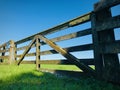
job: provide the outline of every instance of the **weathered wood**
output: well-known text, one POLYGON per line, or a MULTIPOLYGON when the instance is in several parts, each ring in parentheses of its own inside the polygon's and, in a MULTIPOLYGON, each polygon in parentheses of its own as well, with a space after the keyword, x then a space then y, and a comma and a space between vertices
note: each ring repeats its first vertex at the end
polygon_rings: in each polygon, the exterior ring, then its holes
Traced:
POLYGON ((78 18, 77 18, 73 20, 69 23, 69 26, 75 26, 81 24, 90 20, 90 14, 87 14, 82 17, 78 18))
POLYGON ((100 52, 106 54, 115 53, 113 54, 120 53, 120 40, 117 40, 117 41, 109 43, 105 43, 100 45, 101 47, 100 52))
POLYGON ((0 50, 0 53, 3 53, 8 52, 10 51, 6 49, 4 50, 0 50))
POLYGON ((9 65, 9 63, 0 63, 0 65, 9 65))
POLYGON ((45 42, 53 48, 62 55, 66 58, 71 62, 73 63, 85 72, 91 73, 94 74, 94 70, 88 66, 83 64, 84 63, 79 62, 79 60, 71 54, 58 46, 54 43, 46 38, 42 35, 39 35, 39 38, 45 42))
MULTIPOLYGON (((60 64, 65 65, 73 65, 75 64, 71 63, 67 60, 63 59, 64 60, 40 60, 39 63, 42 64, 53 64, 62 65, 60 64)), ((94 65, 94 59, 79 59, 79 62, 81 62, 85 64, 86 65, 94 65)), ((22 64, 36 64, 36 61, 35 60, 29 61, 31 60, 25 60, 20 63, 22 64)))
MULTIPOLYGON (((81 51, 92 50, 93 49, 93 45, 91 44, 85 44, 87 45, 82 45, 70 47, 64 48, 62 48, 68 52, 72 52, 81 51)), ((58 52, 54 50, 49 50, 45 51, 43 51, 39 54, 43 55, 52 54, 57 54, 58 52)))
MULTIPOLYGON (((70 60, 66 60, 62 59, 64 60, 42 60, 38 63, 43 64, 58 64, 71 65, 75 65, 72 63, 68 61, 70 60)), ((94 65, 94 60, 92 59, 79 59, 79 62, 84 63, 86 65, 94 65)))
MULTIPOLYGON (((23 46, 16 49, 17 51, 24 50, 30 45, 25 45, 27 46, 23 46)), ((31 48, 34 48, 35 47, 34 43, 31 48)))
POLYGON ((95 4, 95 10, 94 8, 95 13, 97 11, 99 11, 103 9, 112 7, 116 5, 120 4, 120 0, 101 0, 101 1, 95 4))
POLYGON ((8 59, 10 57, 7 55, 5 56, 0 56, 0 59, 8 59))
MULTIPOLYGON (((5 56, 5 52, 3 52, 1 54, 1 56, 5 56)), ((1 59, 0 58, 0 62, 3 62, 5 60, 1 59)), ((5 50, 5 45, 3 48, 3 51, 5 50)))
MULTIPOLYGON (((93 44, 85 44, 87 45, 82 45, 70 47, 64 48, 62 48, 68 52, 73 52, 80 51, 93 50, 93 44)), ((58 52, 54 50, 48 50, 44 51, 41 51, 40 54, 41 55, 56 54, 58 53, 58 52)), ((36 53, 34 52, 32 53, 30 53, 26 54, 26 57, 32 56, 36 56, 36 53)), ((21 54, 22 55, 17 55, 17 57, 21 57, 23 55, 21 54)))
POLYGON ((97 31, 107 30, 111 29, 118 28, 120 27, 120 15, 118 16, 106 18, 101 22, 98 23, 95 28, 96 28, 97 31))
POLYGON ((32 46, 35 42, 36 39, 34 38, 26 49, 23 54, 20 58, 18 64, 19 65, 22 61, 27 53, 28 53, 32 46))
POLYGON ((36 63, 35 59, 34 61, 26 60, 28 61, 25 60, 20 63, 22 64, 36 64, 36 63))
POLYGON ((0 44, 0 48, 2 48, 10 44, 8 43, 11 41, 9 41, 5 43, 1 45, 0 44))
POLYGON ((101 79, 102 78, 103 68, 103 64, 102 55, 100 53, 100 49, 99 51, 100 47, 99 41, 98 34, 95 28, 96 26, 97 21, 96 20, 96 15, 94 13, 91 15, 91 19, 92 33, 93 42, 94 50, 94 57, 95 69, 97 76, 97 78, 101 79))
POLYGON ((17 60, 17 45, 15 43, 15 55, 14 53, 15 59, 15 63, 17 60))
MULTIPOLYGON (((103 78, 109 81, 120 82, 119 74, 120 70, 118 55, 116 54, 108 53, 110 54, 102 54, 102 59, 104 63, 104 71, 103 78)), ((114 33, 113 29, 106 28, 109 30, 99 31, 97 31, 98 39, 98 43, 111 43, 115 41, 114 33)), ((107 19, 111 18, 112 17, 110 9, 105 9, 103 10, 102 10, 98 12, 95 13, 95 18, 96 20, 95 25, 98 26, 100 22, 101 23, 104 23, 105 20, 108 20, 105 18, 109 18, 107 19)), ((110 25, 109 27, 111 27, 110 25)))
MULTIPOLYGON (((91 34, 91 28, 88 29, 80 31, 70 34, 62 36, 56 38, 50 39, 51 41, 56 42, 66 40, 75 38, 87 35, 91 34)), ((17 48, 17 51, 26 49, 28 46, 25 46, 17 48)), ((42 46, 43 45, 47 43, 41 42, 42 46)), ((31 47, 34 48, 36 46, 34 45, 31 47)))
POLYGON ((30 40, 34 38, 36 35, 41 35, 39 34, 45 35, 53 33, 57 31, 59 31, 73 26, 83 23, 85 23, 85 22, 90 20, 90 18, 86 18, 86 15, 88 17, 91 13, 92 12, 89 13, 84 15, 71 20, 62 24, 56 26, 52 28, 45 30, 41 32, 28 37, 21 40, 15 42, 15 44, 19 44, 30 40), (83 20, 84 16, 86 19, 82 21, 81 22, 81 17, 83 20), (78 23, 76 22, 78 19, 79 22, 78 23), (77 24, 72 24, 75 22, 77 24))
POLYGON ((36 69, 39 70, 40 68, 40 62, 39 64, 40 58, 40 41, 39 36, 35 36, 36 40, 36 69))
MULTIPOLYGON (((100 53, 119 53, 120 51, 120 46, 119 48, 120 44, 120 42, 118 39, 118 41, 110 43, 106 43, 102 44, 102 43, 98 45, 100 45, 99 50, 100 53)), ((70 47, 64 48, 63 49, 69 52, 82 51, 89 50, 93 50, 93 44, 88 44, 84 45, 70 47)), ((55 54, 59 53, 54 50, 46 50, 48 51, 44 51, 40 52, 40 55, 45 55, 51 54, 55 54)), ((26 54, 26 57, 32 56, 36 56, 36 53, 30 53, 26 54)), ((21 57, 23 55, 17 55, 17 57, 21 57)))
POLYGON ((10 44, 9 53, 9 64, 12 64, 14 62, 15 58, 15 45, 13 40, 10 40, 10 44))
MULTIPOLYGON (((80 31, 70 34, 58 37, 51 39, 49 39, 53 42, 57 42, 65 40, 66 40, 70 39, 68 40, 75 38, 87 35, 91 34, 91 28, 88 29, 80 31)), ((47 43, 41 42, 42 46, 43 45, 47 43)))

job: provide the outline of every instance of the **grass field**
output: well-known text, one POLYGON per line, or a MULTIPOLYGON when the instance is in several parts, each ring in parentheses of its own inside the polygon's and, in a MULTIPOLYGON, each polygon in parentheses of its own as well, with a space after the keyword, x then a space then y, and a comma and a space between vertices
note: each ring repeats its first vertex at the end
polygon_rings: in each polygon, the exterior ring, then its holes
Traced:
MULTIPOLYGON (((35 65, 28 65, 22 64, 24 65, 16 66, 0 65, 0 90, 120 90, 120 87, 112 84, 101 81, 96 80, 92 78, 79 78, 79 79, 63 77, 58 77, 52 74, 48 73, 39 72, 35 70, 35 65)), ((76 69, 75 67, 71 67, 71 69, 76 69)), ((58 69, 63 67, 59 66, 58 69)), ((48 66, 44 66, 42 67, 46 67, 48 66)), ((48 68, 50 67, 49 65, 48 68)), ((66 68, 65 66, 64 68, 66 68)))

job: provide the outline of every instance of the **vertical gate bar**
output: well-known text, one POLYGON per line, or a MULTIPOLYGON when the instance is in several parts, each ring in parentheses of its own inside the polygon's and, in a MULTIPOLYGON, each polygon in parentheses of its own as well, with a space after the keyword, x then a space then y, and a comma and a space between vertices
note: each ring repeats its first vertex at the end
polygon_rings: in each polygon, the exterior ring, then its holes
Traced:
MULTIPOLYGON (((2 51, 1 56, 5 56, 5 52, 3 52, 2 51)), ((0 62, 4 62, 4 59, 0 59, 0 62)), ((2 49, 5 50, 6 49, 4 45, 2 49)))
POLYGON ((91 15, 91 20, 92 32, 92 36, 94 48, 94 59, 95 67, 96 75, 98 76, 95 76, 99 79, 101 79, 101 78, 103 71, 103 65, 102 54, 100 54, 100 49, 99 51, 100 46, 99 45, 99 41, 97 32, 95 28, 96 26, 96 21, 97 23, 96 18, 96 16, 93 12, 91 15))
POLYGON ((15 62, 17 62, 17 44, 15 44, 15 52, 14 54, 15 58, 15 62))
POLYGON ((40 58, 40 40, 38 34, 36 37, 36 69, 39 70, 40 68, 40 62, 39 64, 40 58))

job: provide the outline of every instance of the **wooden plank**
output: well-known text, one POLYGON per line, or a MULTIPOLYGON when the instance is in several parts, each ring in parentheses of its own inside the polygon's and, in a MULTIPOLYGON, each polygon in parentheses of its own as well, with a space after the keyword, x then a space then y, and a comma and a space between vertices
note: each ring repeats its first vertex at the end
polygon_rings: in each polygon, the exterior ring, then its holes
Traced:
MULTIPOLYGON (((62 65, 60 64, 65 65, 73 65, 75 64, 71 63, 67 60, 63 59, 64 60, 40 60, 39 63, 42 64, 55 64, 62 65)), ((81 62, 85 64, 86 65, 94 65, 94 60, 92 59, 79 59, 79 62, 81 62)), ((25 60, 20 63, 22 64, 36 64, 36 61, 35 60, 29 61, 31 60, 25 60)), ((18 61, 17 62, 18 64, 18 61)))
POLYGON ((91 20, 92 32, 93 43, 94 49, 94 56, 95 70, 97 75, 95 76, 100 79, 102 78, 103 69, 103 65, 102 54, 101 56, 100 52, 99 48, 100 49, 99 39, 98 35, 99 36, 97 32, 95 26, 96 28, 96 23, 97 21, 95 17, 97 16, 93 13, 91 16, 91 20))
MULTIPOLYGON (((3 52, 2 51, 1 56, 5 56, 5 52, 3 52)), ((0 59, 0 62, 3 62, 3 59, 0 59)), ((4 45, 3 50, 5 50, 6 49, 4 45)))
POLYGON ((58 46, 54 43, 46 38, 42 35, 39 35, 39 38, 45 42, 50 46, 53 48, 62 55, 66 58, 71 62, 73 63, 85 72, 92 73, 94 74, 94 70, 88 66, 84 65, 83 63, 79 62, 79 60, 71 54, 58 46))
POLYGON ((18 64, 19 65, 22 61, 25 56, 29 51, 34 43, 36 39, 34 38, 26 49, 23 54, 20 58, 18 64))
POLYGON ((4 53, 10 51, 8 50, 0 50, 0 53, 4 53))
MULTIPOLYGON (((71 65, 75 65, 72 63, 68 61, 70 60, 66 60, 62 59, 64 60, 42 60, 38 63, 43 64, 58 64, 71 65)), ((79 62, 84 63, 86 65, 94 65, 94 60, 92 59, 79 59, 79 62)))
POLYGON ((46 35, 49 34, 71 27, 74 25, 75 26, 75 25, 78 25, 78 24, 85 23, 85 22, 90 20, 90 18, 88 18, 82 21, 80 21, 81 17, 82 19, 87 16, 88 17, 88 15, 90 15, 91 14, 91 12, 84 15, 76 18, 62 24, 61 24, 54 27, 43 31, 39 33, 33 35, 23 39, 15 42, 15 44, 19 44, 28 41, 34 38, 36 35, 39 35, 42 34, 43 35, 46 35), (73 22, 76 22, 77 20, 79 20, 79 22, 75 24, 73 24, 73 22), (72 24, 71 24, 72 23, 72 24), (73 25, 72 24, 73 24, 73 25))
POLYGON ((106 19, 105 17, 104 21, 101 22, 103 23, 98 23, 96 27, 96 30, 99 31, 107 30, 111 29, 118 28, 120 27, 120 15, 117 16, 108 18, 106 19))
POLYGON ((95 11, 94 9, 95 13, 97 11, 99 11, 103 9, 112 7, 116 5, 120 4, 120 0, 101 0, 101 1, 95 4, 95 11))
POLYGON ((0 56, 0 59, 8 59, 10 57, 7 55, 5 56, 0 56))
POLYGON ((5 43, 1 45, 0 46, 1 49, 3 47, 9 45, 9 41, 5 43))
MULTIPOLYGON (((66 40, 70 39, 68 40, 75 38, 87 35, 91 34, 91 28, 88 29, 80 31, 70 34, 58 37, 51 39, 49 39, 53 42, 57 42, 65 40, 66 40)), ((47 43, 41 42, 42 46, 43 45, 47 43)))
POLYGON ((15 45, 13 40, 10 40, 10 44, 9 55, 9 64, 12 64, 15 60, 15 45))
MULTIPOLYGON (((36 52, 32 53, 29 53, 24 56, 27 56, 25 57, 36 56, 36 52)), ((20 57, 24 54, 21 54, 19 55, 16 56, 20 58, 20 57)))
MULTIPOLYGON (((16 49, 17 51, 24 50, 30 45, 25 45, 27 46, 23 46, 16 49)), ((35 47, 34 43, 31 48, 34 48, 35 47)))
POLYGON ((101 47, 100 52, 106 54, 110 54, 111 53, 115 54, 116 53, 120 53, 120 40, 118 40, 116 41, 111 43, 107 43, 101 44, 101 47))
POLYGON ((0 63, 0 65, 9 65, 9 63, 0 63))
MULTIPOLYGON (((104 65, 103 69, 104 67, 103 71, 103 75, 100 76, 101 77, 103 76, 104 79, 110 81, 117 82, 115 83, 120 82, 119 74, 120 70, 119 65, 120 67, 119 62, 118 55, 116 54, 110 53, 106 54, 102 53, 104 54, 100 54, 102 55, 102 59, 104 64, 102 65, 104 65)), ((98 42, 101 43, 110 43, 115 42, 115 39, 114 30, 109 28, 105 28, 103 26, 103 28, 108 30, 101 31, 97 31, 98 38, 98 42)), ((109 19, 113 17, 112 16, 110 9, 106 9, 108 8, 104 9, 100 11, 95 13, 96 17, 95 15, 96 21, 96 26, 101 25, 98 23, 105 23, 103 22, 109 19)), ((107 27, 111 27, 110 25, 115 26, 111 24, 109 24, 109 26, 107 27)), ((111 21, 109 22, 113 22, 115 21, 111 21)))
MULTIPOLYGON (((93 50, 93 44, 85 44, 87 45, 82 45, 70 47, 64 48, 62 48, 68 52, 73 52, 80 51, 93 50)), ((41 55, 56 54, 58 53, 58 52, 54 50, 48 50, 44 51, 41 51, 40 54, 41 55)), ((32 56, 36 56, 36 53, 34 52, 32 53, 30 53, 26 54, 26 57, 32 56)), ((17 55, 17 57, 21 57, 22 53, 21 55, 17 55)))
POLYGON ((75 26, 81 24, 90 20, 90 14, 87 14, 82 17, 78 18, 77 18, 70 22, 69 25, 70 26, 75 26))
MULTIPOLYGON (((82 45, 70 47, 64 48, 62 48, 68 52, 82 51, 91 50, 93 49, 93 44, 85 44, 87 45, 82 45)), ((43 55, 52 54, 57 54, 58 52, 54 50, 49 50, 45 51, 43 51, 39 54, 43 55)))
POLYGON ((39 36, 34 37, 36 38, 36 69, 39 70, 40 68, 40 62, 39 64, 40 58, 40 41, 39 36))
MULTIPOLYGON (((99 52, 102 53, 106 54, 111 53, 120 53, 120 40, 118 40, 116 41, 111 43, 107 43, 101 44, 103 43, 99 44, 100 48, 99 46, 99 52)), ((83 51, 89 50, 93 50, 93 44, 89 44, 85 45, 82 45, 70 47, 64 48, 63 49, 69 52, 83 51)), ((46 50, 48 51, 44 51, 40 52, 40 55, 47 55, 51 54, 55 54, 59 53, 54 50, 46 50)), ((36 53, 34 52, 32 53, 30 53, 26 54, 26 57, 32 56, 36 56, 36 53)), ((17 55, 17 57, 21 57, 23 55, 21 54, 22 55, 17 55)))
POLYGON ((36 64, 36 61, 25 61, 25 60, 20 63, 22 64, 36 64))
POLYGON ((29 46, 24 46, 17 48, 17 51, 23 50, 27 48, 29 46))

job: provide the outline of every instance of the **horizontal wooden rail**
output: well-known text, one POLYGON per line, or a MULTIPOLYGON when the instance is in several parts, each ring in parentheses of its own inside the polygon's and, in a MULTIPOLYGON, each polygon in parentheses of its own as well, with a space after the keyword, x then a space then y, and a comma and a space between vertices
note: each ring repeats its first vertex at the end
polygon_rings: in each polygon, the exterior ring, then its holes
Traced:
POLYGON ((0 53, 10 52, 8 51, 10 50, 5 49, 7 50, 0 50, 0 53))
MULTIPOLYGON (((36 61, 34 60, 35 61, 25 60, 20 63, 22 64, 36 64, 36 61)), ((18 63, 17 61, 16 63, 18 63)))
MULTIPOLYGON (((72 52, 81 51, 92 50, 93 49, 93 45, 91 44, 85 44, 87 45, 82 45, 70 47, 64 48, 62 48, 68 52, 72 52)), ((41 55, 56 54, 59 53, 54 50, 45 50, 47 51, 41 51, 40 54, 41 55)), ((34 52, 32 53, 30 53, 26 54, 26 57, 31 56, 35 56, 37 54, 34 52)), ((20 57, 22 55, 17 55, 17 57, 20 57)))
MULTIPOLYGON (((117 40, 117 41, 110 43, 108 43, 100 44, 101 48, 99 48, 100 52, 105 54, 106 52, 106 54, 109 53, 120 53, 120 40, 117 40)), ((82 45, 70 47, 64 48, 63 49, 69 52, 83 51, 89 50, 93 50, 93 44, 85 44, 87 45, 82 45)), ((57 54, 59 53, 54 50, 45 50, 47 51, 42 51, 41 50, 40 55, 48 55, 53 54, 57 54)), ((34 52, 32 53, 30 53, 26 54, 26 57, 32 56, 36 56, 36 53, 34 52)), ((17 55, 17 57, 20 57, 22 55, 17 55)))
POLYGON ((107 30, 111 29, 118 28, 120 27, 120 15, 110 18, 105 19, 105 21, 104 22, 100 23, 95 27, 97 31, 107 30))
POLYGON ((91 20, 90 19, 91 12, 89 13, 88 13, 84 15, 71 20, 62 24, 56 26, 52 28, 45 30, 41 32, 28 37, 21 40, 15 42, 15 44, 20 44, 24 42, 28 41, 32 39, 37 35, 41 35, 39 34, 45 35, 53 33, 67 28, 72 27, 76 25, 84 23, 91 20))
MULTIPOLYGON (((62 65, 60 64, 65 65, 75 65, 71 63, 67 60, 63 59, 64 60, 40 60, 39 63, 42 64, 55 64, 62 65)), ((86 65, 94 65, 94 59, 79 59, 80 62, 85 64, 86 65)), ((25 60, 20 63, 22 64, 36 64, 36 61, 35 60, 29 61, 31 60, 25 60)))
MULTIPOLYGON (((19 47, 16 49, 17 51, 24 50, 30 45, 26 45, 26 46, 19 47)), ((32 44, 34 45, 30 48, 34 48, 35 46, 35 44, 32 44)))
POLYGON ((8 56, 0 56, 0 59, 8 59, 10 57, 8 56))
MULTIPOLYGON (((58 37, 51 39, 49 39, 53 42, 57 42, 65 40, 68 40, 79 37, 91 34, 92 32, 90 27, 89 29, 87 29, 73 33, 66 35, 58 37)), ((42 46, 43 45, 47 43, 41 42, 42 46)))
MULTIPOLYGON (((66 40, 70 39, 68 40, 75 38, 87 35, 91 34, 91 28, 84 30, 73 33, 66 35, 58 37, 51 39, 49 39, 53 42, 57 42, 65 40, 66 40)), ((26 49, 28 46, 22 46, 24 47, 20 47, 16 49, 17 51, 26 49)), ((41 42, 42 45, 45 45, 47 43, 41 42)), ((36 46, 34 45, 30 48, 34 48, 36 46)))
MULTIPOLYGON (((38 63, 43 64, 60 64, 71 65, 75 65, 72 63, 68 61, 70 60, 40 60, 40 62, 38 63)), ((79 59, 80 62, 85 64, 86 65, 94 65, 94 59, 79 59)))
POLYGON ((1 45, 0 44, 0 48, 4 47, 10 44, 10 41, 9 41, 5 43, 1 45))
POLYGON ((9 63, 1 63, 0 61, 0 65, 9 65, 9 63))

